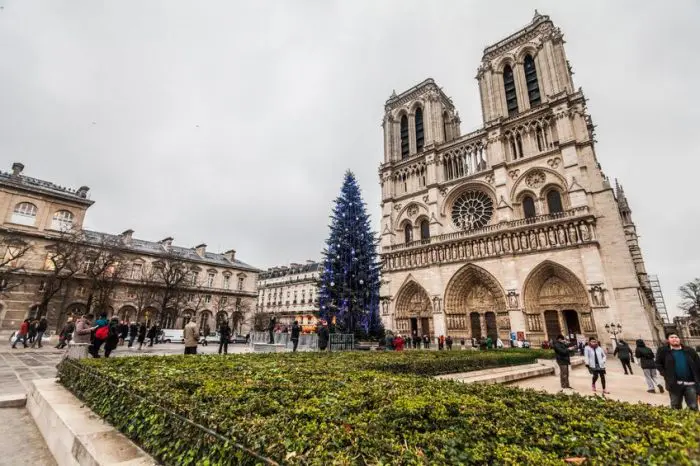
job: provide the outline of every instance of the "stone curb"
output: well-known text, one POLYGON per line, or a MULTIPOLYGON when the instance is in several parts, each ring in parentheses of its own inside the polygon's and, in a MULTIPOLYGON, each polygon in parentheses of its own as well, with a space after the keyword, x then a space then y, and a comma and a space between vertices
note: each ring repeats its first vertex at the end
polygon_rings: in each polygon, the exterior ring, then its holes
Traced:
POLYGON ((27 400, 26 394, 12 394, 10 395, 0 395, 0 409, 5 408, 21 408, 25 407, 27 400))
POLYGON ((95 414, 71 393, 53 379, 42 379, 32 381, 27 401, 27 407, 44 439, 59 466, 147 466, 158 465, 156 461, 127 438, 95 414))

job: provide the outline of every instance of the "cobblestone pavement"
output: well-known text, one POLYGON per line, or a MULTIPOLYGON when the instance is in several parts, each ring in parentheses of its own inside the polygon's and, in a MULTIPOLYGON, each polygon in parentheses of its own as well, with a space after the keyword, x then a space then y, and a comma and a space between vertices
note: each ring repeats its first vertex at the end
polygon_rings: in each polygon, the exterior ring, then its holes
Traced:
MULTIPOLYGON (((58 350, 47 345, 40 349, 23 348, 11 349, 9 345, 0 347, 0 394, 6 395, 27 393, 31 380, 45 378, 52 378, 56 376, 56 365, 60 362, 65 350, 58 350)), ((117 357, 155 355, 167 355, 182 354, 184 350, 184 345, 173 343, 171 344, 159 344, 152 347, 145 347, 141 351, 135 347, 119 346, 112 355, 117 357)), ((206 346, 200 345, 197 353, 204 354, 213 354, 218 352, 218 345, 210 344, 206 346)), ((245 345, 238 344, 229 346, 229 354, 250 352, 250 349, 245 345)))
MULTIPOLYGON (((670 406, 668 393, 660 394, 657 389, 657 393, 648 393, 642 370, 637 364, 632 364, 634 375, 625 375, 619 360, 609 356, 606 366, 606 376, 607 388, 611 393, 605 395, 606 398, 633 403, 645 403, 656 405, 670 406)), ((589 396, 602 396, 602 388, 599 380, 597 386, 597 394, 593 393, 591 383, 592 377, 584 365, 570 370, 570 384, 577 394, 589 396)), ((561 392, 559 375, 527 379, 513 383, 511 386, 527 388, 554 393, 561 392)), ((661 384, 665 384, 663 378, 656 374, 661 384)))

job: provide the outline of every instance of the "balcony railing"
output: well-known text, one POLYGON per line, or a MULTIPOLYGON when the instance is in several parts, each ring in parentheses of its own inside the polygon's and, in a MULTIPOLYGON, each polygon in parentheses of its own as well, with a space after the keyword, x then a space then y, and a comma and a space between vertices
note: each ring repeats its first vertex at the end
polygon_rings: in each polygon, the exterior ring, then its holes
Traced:
POLYGON ((383 247, 382 251, 388 252, 406 249, 432 244, 436 244, 471 237, 475 237, 501 231, 515 229, 524 226, 528 226, 544 224, 555 221, 587 215, 590 209, 586 206, 581 206, 558 213, 541 215, 529 218, 510 221, 506 221, 476 229, 466 230, 439 235, 424 239, 416 240, 406 243, 401 243, 383 247))

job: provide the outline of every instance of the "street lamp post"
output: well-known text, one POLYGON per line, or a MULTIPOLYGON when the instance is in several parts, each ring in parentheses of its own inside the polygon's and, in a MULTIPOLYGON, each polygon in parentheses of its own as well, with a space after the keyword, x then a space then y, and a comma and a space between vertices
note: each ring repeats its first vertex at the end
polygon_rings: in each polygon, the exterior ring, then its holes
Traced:
POLYGON ((604 327, 609 334, 613 336, 616 346, 618 342, 617 335, 618 335, 622 333, 622 327, 620 323, 607 323, 604 327))

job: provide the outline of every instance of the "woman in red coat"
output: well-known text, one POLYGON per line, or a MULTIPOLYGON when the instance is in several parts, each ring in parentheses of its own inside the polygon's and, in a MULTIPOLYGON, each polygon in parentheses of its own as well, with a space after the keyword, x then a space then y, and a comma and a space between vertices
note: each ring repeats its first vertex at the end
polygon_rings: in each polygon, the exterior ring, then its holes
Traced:
POLYGON ((401 335, 398 335, 394 338, 393 343, 394 347, 396 351, 403 351, 405 341, 401 335))

